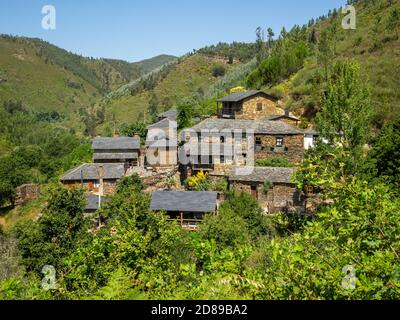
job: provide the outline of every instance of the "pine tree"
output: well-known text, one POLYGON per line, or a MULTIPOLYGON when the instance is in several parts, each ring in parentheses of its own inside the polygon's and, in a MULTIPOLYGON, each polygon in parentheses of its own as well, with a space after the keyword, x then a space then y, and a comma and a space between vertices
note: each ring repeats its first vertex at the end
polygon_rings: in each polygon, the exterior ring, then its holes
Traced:
POLYGON ((320 40, 318 47, 318 61, 320 65, 324 68, 325 78, 327 82, 328 80, 328 76, 329 66, 334 57, 334 50, 332 44, 330 33, 330 32, 326 30, 322 32, 320 40))
POLYGON ((157 97, 153 92, 149 101, 148 108, 148 113, 150 117, 150 121, 153 122, 154 122, 157 117, 158 113, 158 106, 159 102, 157 97))

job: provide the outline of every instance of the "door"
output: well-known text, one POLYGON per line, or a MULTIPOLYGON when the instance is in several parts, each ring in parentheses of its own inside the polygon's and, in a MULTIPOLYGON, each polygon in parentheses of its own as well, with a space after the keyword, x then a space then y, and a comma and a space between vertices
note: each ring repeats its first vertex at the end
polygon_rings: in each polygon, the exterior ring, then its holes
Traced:
POLYGON ((251 193, 252 197, 256 199, 257 201, 258 199, 258 193, 257 186, 252 185, 251 188, 251 193))

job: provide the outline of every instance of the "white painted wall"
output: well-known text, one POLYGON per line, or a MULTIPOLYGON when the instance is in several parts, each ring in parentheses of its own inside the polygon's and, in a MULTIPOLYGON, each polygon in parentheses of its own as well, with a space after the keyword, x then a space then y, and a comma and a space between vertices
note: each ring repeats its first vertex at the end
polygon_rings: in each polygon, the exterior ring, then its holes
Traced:
POLYGON ((312 134, 305 134, 304 137, 304 149, 307 150, 314 147, 314 135, 312 134))

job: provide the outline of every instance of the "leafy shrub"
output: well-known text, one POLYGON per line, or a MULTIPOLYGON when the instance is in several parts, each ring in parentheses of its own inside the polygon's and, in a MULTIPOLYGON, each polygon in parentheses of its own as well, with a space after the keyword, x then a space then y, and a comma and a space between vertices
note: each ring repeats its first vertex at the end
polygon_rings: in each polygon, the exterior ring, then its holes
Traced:
POLYGON ((138 135, 142 140, 146 139, 147 131, 147 127, 146 123, 139 121, 128 125, 127 124, 123 124, 120 129, 120 132, 122 136, 126 136, 131 137, 138 135))
POLYGON ((263 186, 265 192, 268 192, 271 188, 273 186, 273 182, 272 181, 267 179, 267 180, 264 181, 263 186))
POLYGON ((205 172, 201 171, 194 176, 188 178, 185 183, 188 189, 198 191, 204 191, 209 190, 210 186, 210 182, 209 180, 208 173, 203 173, 205 172))
POLYGON ((143 190, 144 186, 140 177, 136 172, 132 175, 124 178, 119 181, 117 188, 117 193, 124 194, 122 193, 131 192, 140 192, 143 190))
POLYGON ((218 64, 219 65, 214 65, 212 71, 213 76, 217 78, 218 77, 224 76, 226 72, 226 68, 222 65, 218 64))
POLYGON ((262 62, 259 67, 250 74, 247 79, 247 83, 249 87, 259 87, 265 85, 272 85, 277 83, 282 79, 289 76, 303 67, 304 61, 309 54, 309 50, 307 46, 304 42, 300 41, 276 51, 274 54, 262 62))
POLYGON ((283 85, 277 85, 268 90, 268 93, 273 96, 279 99, 282 99, 285 95, 285 89, 283 85))

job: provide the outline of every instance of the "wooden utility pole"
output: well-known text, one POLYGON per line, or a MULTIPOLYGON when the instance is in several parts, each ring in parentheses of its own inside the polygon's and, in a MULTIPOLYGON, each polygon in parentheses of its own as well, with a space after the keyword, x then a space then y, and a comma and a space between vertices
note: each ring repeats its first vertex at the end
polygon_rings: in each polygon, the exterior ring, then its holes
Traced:
POLYGON ((99 176, 99 199, 98 204, 99 202, 99 209, 101 206, 101 200, 104 194, 104 168, 103 164, 100 164, 98 168, 99 176))

